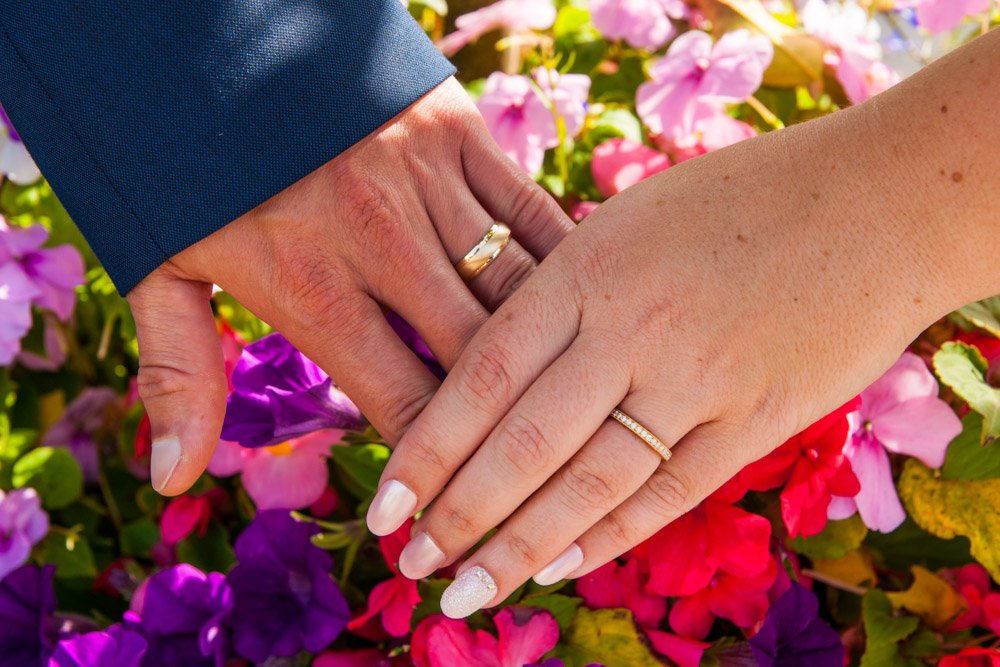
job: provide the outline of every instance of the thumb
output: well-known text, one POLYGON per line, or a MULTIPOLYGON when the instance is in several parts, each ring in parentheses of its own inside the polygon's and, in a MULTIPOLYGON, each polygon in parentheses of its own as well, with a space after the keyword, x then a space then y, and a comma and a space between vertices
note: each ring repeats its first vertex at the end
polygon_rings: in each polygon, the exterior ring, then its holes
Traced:
POLYGON ((210 303, 212 284, 181 279, 170 272, 169 265, 164 265, 148 276, 127 295, 136 324, 140 361, 138 389, 150 420, 152 432, 151 481, 154 488, 163 495, 177 495, 187 490, 205 470, 219 440, 224 416, 228 388, 219 338, 210 303))

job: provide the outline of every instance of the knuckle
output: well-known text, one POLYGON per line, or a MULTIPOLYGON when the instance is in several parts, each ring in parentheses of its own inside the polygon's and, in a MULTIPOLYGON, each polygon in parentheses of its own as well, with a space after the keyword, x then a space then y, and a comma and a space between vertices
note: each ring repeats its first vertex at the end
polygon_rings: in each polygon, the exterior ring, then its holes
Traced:
POLYGON ((468 510, 464 509, 459 505, 453 505, 449 503, 444 503, 438 510, 441 523, 447 527, 447 529, 437 534, 447 535, 456 533, 464 536, 476 534, 478 525, 468 510))
POLYGON ((613 512, 604 517, 604 528, 611 538, 614 544, 625 546, 638 544, 636 529, 632 523, 624 521, 619 512, 613 512))
POLYGON ((409 247, 408 234, 400 216, 394 215, 389 203, 391 199, 390 193, 376 182, 375 177, 359 166, 349 172, 342 187, 341 196, 342 212, 345 220, 353 232, 357 245, 363 248, 367 256, 381 257, 396 256, 400 248, 409 247))
POLYGON ((692 484, 667 466, 659 469, 647 482, 646 491, 651 497, 652 503, 662 515, 674 518, 681 516, 691 509, 693 505, 692 484))
POLYGON ((521 285, 529 278, 535 267, 534 263, 529 257, 518 254, 505 264, 502 270, 490 277, 489 291, 493 294, 492 306, 496 308, 514 294, 521 285))
POLYGON ((152 363, 141 364, 137 376, 137 387, 141 398, 144 402, 148 402, 197 390, 198 394, 214 396, 224 395, 227 389, 217 378, 193 373, 185 370, 179 365, 167 365, 152 363))
MULTIPOLYGON (((402 435, 407 432, 432 397, 423 391, 408 391, 390 396, 388 400, 384 401, 379 411, 380 431, 385 438, 392 442, 397 442, 402 435)), ((427 440, 417 438, 413 446, 417 449, 416 453, 425 463, 438 466, 443 465, 440 457, 434 450, 433 446, 426 444, 427 440)))
POLYGON ((538 570, 546 564, 541 562, 537 550, 528 539, 516 534, 512 534, 505 537, 506 548, 514 559, 515 562, 533 571, 538 570))
POLYGON ((527 475, 535 474, 540 471, 546 469, 553 456, 552 446, 533 420, 521 415, 514 415, 504 421, 500 428, 499 446, 511 467, 520 474, 527 475))
POLYGON ((569 496, 570 506, 581 508, 588 511, 605 510, 613 506, 617 495, 614 484, 610 483, 605 475, 597 472, 586 463, 575 458, 565 466, 565 491, 569 496))
POLYGON ((439 450, 426 439, 419 437, 406 441, 406 455, 417 462, 429 466, 435 470, 443 470, 446 466, 443 458, 439 450))
POLYGON ((465 374, 465 388, 469 396, 489 405, 498 404, 505 404, 512 398, 513 388, 513 381, 509 371, 510 356, 503 348, 496 346, 490 346, 483 349, 472 361, 465 374))

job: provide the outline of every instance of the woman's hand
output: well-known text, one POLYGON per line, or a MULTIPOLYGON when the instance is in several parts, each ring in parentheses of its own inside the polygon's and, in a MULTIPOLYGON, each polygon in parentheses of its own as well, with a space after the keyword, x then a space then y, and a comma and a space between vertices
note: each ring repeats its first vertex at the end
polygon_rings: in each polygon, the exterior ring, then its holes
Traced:
MULTIPOLYGON (((958 144, 946 129, 926 140, 928 127, 942 105, 934 88, 957 77, 934 66, 874 103, 738 145, 672 168, 610 201, 586 219, 476 335, 436 396, 409 429, 389 463, 368 521, 385 533, 434 501, 418 521, 399 563, 404 575, 420 578, 461 557, 498 524, 498 532, 467 560, 441 602, 446 615, 458 617, 502 600, 531 575, 544 584, 587 573, 642 541, 686 512, 741 469, 852 396, 880 375, 923 328, 955 307, 1000 288, 1000 274, 987 281, 991 262, 982 249, 996 246, 996 214, 975 216, 970 200, 988 203, 997 152, 958 144), (668 462, 608 415, 617 406, 652 431, 675 453, 668 462)), ((950 113, 989 116, 989 103, 978 98, 976 82, 960 93, 948 92, 950 113)))
POLYGON ((556 203, 496 148, 475 106, 453 78, 432 91, 376 133, 252 211, 168 261, 127 295, 135 317, 140 349, 139 388, 153 428, 152 479, 159 492, 172 495, 185 491, 204 470, 218 441, 225 410, 227 386, 217 332, 209 300, 214 282, 272 325, 329 373, 391 443, 397 440, 440 384, 394 334, 383 315, 383 307, 397 311, 417 329, 444 365, 449 368, 473 333, 573 226, 556 203), (453 267, 496 220, 508 223, 521 245, 513 241, 498 260, 466 287, 453 267))

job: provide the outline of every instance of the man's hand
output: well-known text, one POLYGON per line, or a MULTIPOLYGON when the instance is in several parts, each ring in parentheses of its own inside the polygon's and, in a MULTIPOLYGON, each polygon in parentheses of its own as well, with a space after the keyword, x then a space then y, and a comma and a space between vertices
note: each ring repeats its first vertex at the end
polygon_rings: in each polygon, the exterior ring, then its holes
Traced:
POLYGON ((390 443, 395 443, 437 389, 438 382, 390 329, 382 309, 394 309, 417 329, 445 367, 450 367, 473 334, 573 226, 556 203, 494 145, 476 109, 458 83, 451 78, 371 136, 284 191, 166 262, 127 295, 136 321, 140 350, 139 389, 153 429, 152 483, 162 494, 173 495, 185 491, 204 470, 218 441, 225 410, 227 388, 218 336, 209 301, 213 282, 226 290, 254 313, 279 330, 339 384, 390 443), (479 240, 496 219, 511 226, 516 240, 467 287, 452 267, 479 240))

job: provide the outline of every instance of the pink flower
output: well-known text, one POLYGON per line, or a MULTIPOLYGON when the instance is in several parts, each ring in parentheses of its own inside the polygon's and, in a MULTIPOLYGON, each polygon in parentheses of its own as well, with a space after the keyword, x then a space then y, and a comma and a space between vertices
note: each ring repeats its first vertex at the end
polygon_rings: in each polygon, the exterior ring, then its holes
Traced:
POLYGON ((33 488, 16 489, 6 493, 0 489, 0 581, 27 562, 33 546, 39 542, 47 534, 49 527, 48 516, 42 508, 38 493, 33 488))
POLYGON ((576 592, 583 599, 586 606, 592 609, 617 608, 625 608, 632 611, 634 618, 640 625, 653 627, 658 626, 665 616, 667 609, 666 598, 646 592, 645 587, 649 577, 649 572, 643 572, 641 560, 633 555, 627 555, 624 565, 613 561, 578 579, 576 583, 576 592))
POLYGON ((665 44, 677 33, 670 19, 684 19, 687 15, 687 8, 683 0, 590 0, 592 23, 607 38, 613 40, 622 39, 634 47, 654 51, 665 44))
POLYGON ((967 17, 985 13, 990 8, 990 0, 897 0, 896 6, 900 8, 909 7, 915 8, 918 23, 929 31, 937 33, 947 31, 955 28, 967 17))
POLYGON ((392 534, 379 539, 380 549, 393 577, 376 585, 370 592, 366 611, 352 619, 347 627, 351 630, 358 630, 381 613, 381 625, 390 636, 401 637, 409 635, 411 621, 414 609, 421 601, 416 580, 409 579, 401 574, 397 567, 398 560, 404 546, 409 540, 410 532, 413 522, 411 518, 392 534))
POLYGON ((573 205, 570 211, 570 218, 576 222, 580 222, 591 213, 598 208, 599 204, 597 202, 589 201, 580 201, 573 205))
POLYGON ((705 650, 710 647, 710 643, 676 635, 664 631, 647 629, 646 632, 651 644, 656 652, 667 657, 680 667, 699 667, 705 650))
POLYGON ((28 278, 16 263, 0 264, 0 367, 12 363, 20 351, 20 341, 32 327, 32 301, 42 293, 28 278))
POLYGON ((0 178, 5 176, 17 185, 24 185, 32 183, 40 177, 40 172, 29 154, 6 113, 0 105, 0 178))
POLYGON ((485 91, 476 103, 492 135, 502 150, 526 172, 533 174, 541 170, 546 150, 559 145, 559 135, 554 113, 558 113, 564 120, 568 135, 573 136, 582 126, 590 80, 586 75, 556 73, 542 69, 535 72, 536 81, 550 99, 546 100, 533 86, 529 78, 522 75, 508 75, 497 71, 487 79, 485 91))
POLYGON ((851 414, 853 435, 844 450, 861 485, 861 491, 853 498, 835 497, 830 506, 830 518, 845 518, 857 511, 869 529, 890 533, 904 521, 905 514, 894 486, 889 458, 886 451, 914 456, 930 467, 937 468, 943 464, 947 446, 962 430, 961 421, 946 403, 938 398, 939 388, 936 380, 919 356, 907 351, 887 372, 861 394, 862 403, 859 411, 851 414))
POLYGON ((640 116, 653 133, 663 135, 669 141, 680 146, 689 146, 696 143, 700 125, 717 116, 723 104, 743 102, 751 96, 761 84, 764 71, 773 58, 773 48, 767 37, 752 35, 748 30, 737 30, 724 35, 713 45, 711 37, 703 31, 691 31, 683 34, 672 43, 666 55, 653 66, 650 73, 652 80, 641 85, 637 93, 637 109, 640 116))
POLYGON ((490 5, 458 17, 455 22, 456 30, 438 42, 438 46, 444 55, 450 56, 485 34, 494 30, 501 29, 517 32, 533 30, 544 30, 552 26, 556 17, 556 9, 549 0, 501 0, 490 5))
POLYGON ((217 506, 225 500, 225 493, 222 489, 214 488, 203 494, 196 495, 190 494, 174 498, 167 504, 160 521, 161 536, 163 543, 169 546, 176 544, 193 533, 204 536, 212 516, 213 507, 217 506))
POLYGON ((644 145, 624 138, 615 138, 604 142, 594 149, 591 170, 597 188, 604 197, 608 198, 652 175, 667 169, 671 165, 666 155, 644 145))
POLYGON ((988 572, 980 564, 970 563, 959 568, 942 570, 938 574, 950 583, 961 596, 966 603, 967 609, 953 621, 947 632, 957 632, 978 626, 990 627, 984 611, 984 602, 991 594, 991 580, 988 572))
POLYGON ((473 630, 463 621, 449 619, 441 615, 431 616, 420 623, 412 638, 412 657, 418 667, 523 667, 537 662, 546 653, 554 648, 559 638, 558 624, 549 612, 525 607, 506 607, 493 617, 498 638, 483 630, 473 630))
POLYGON ((765 619, 769 605, 768 591, 777 576, 776 562, 770 558, 763 571, 750 576, 739 576, 722 572, 717 573, 704 588, 675 602, 670 612, 669 621, 671 628, 680 635, 701 640, 708 634, 716 617, 728 619, 741 628, 751 628, 765 619))
POLYGON ((242 482, 248 494, 260 510, 273 509, 299 509, 309 506, 321 498, 330 481, 326 461, 332 445, 340 440, 343 431, 333 430, 322 430, 269 447, 255 448, 245 448, 230 442, 220 441, 208 467, 209 473, 219 477, 227 477, 242 471, 242 482))
POLYGON ((313 662, 313 667, 412 667, 413 663, 407 654, 403 653, 394 657, 388 657, 383 651, 376 649, 358 649, 354 650, 345 650, 329 651, 322 654, 313 662))

